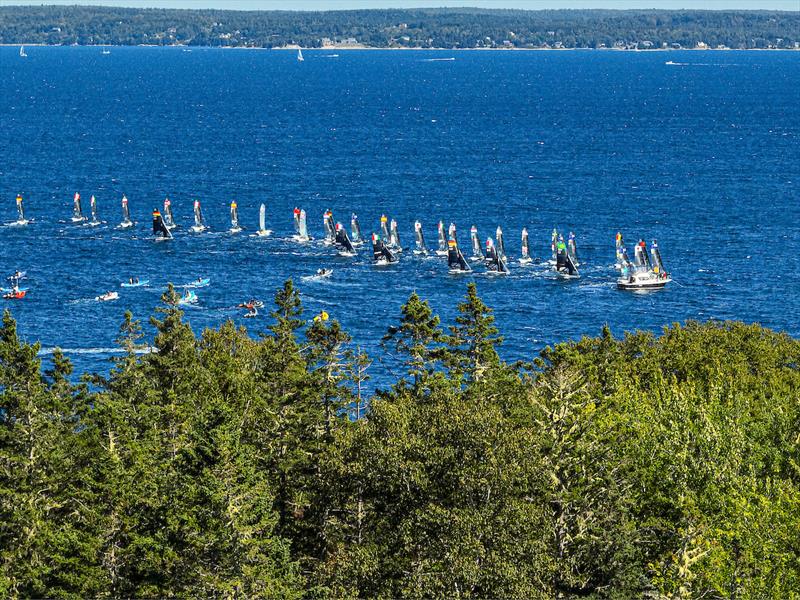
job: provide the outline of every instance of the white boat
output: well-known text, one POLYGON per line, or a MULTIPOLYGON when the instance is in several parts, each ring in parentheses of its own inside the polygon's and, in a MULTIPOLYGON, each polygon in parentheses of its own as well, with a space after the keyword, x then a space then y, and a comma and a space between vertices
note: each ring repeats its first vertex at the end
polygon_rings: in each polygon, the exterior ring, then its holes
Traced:
POLYGON ((442 221, 439 221, 437 228, 438 243, 438 247, 435 253, 440 256, 447 256, 448 252, 448 249, 446 233, 444 225, 442 221))
POLYGON ((85 222, 87 219, 82 213, 80 194, 76 192, 73 199, 73 214, 71 220, 74 223, 78 223, 85 222))
POLYGON ((519 259, 519 263, 522 265, 529 265, 532 261, 529 251, 529 246, 528 233, 526 228, 523 227, 521 235, 521 256, 519 259))
POLYGON ((188 289, 184 294, 178 301, 178 305, 192 305, 197 304, 198 300, 197 294, 192 290, 188 289))
POLYGON ((23 202, 23 198, 21 194, 16 195, 16 203, 18 214, 18 219, 9 225, 16 226, 24 226, 29 224, 31 221, 25 218, 23 202))
POLYGON ((19 51, 19 56, 23 58, 27 57, 28 56, 24 49, 24 46, 21 45, 19 51))
POLYGON ((627 258, 627 252, 623 253, 625 260, 620 277, 617 281, 617 288, 621 290, 634 291, 644 291, 664 288, 666 284, 672 281, 669 275, 664 268, 657 242, 653 241, 650 253, 652 257, 652 264, 649 258, 644 240, 640 240, 635 249, 634 263, 632 265, 627 258))
POLYGON ((304 61, 304 58, 301 49, 298 49, 297 57, 297 61, 302 62, 304 61))
POLYGON ((294 240, 300 242, 306 242, 310 240, 307 229, 306 214, 305 210, 297 208, 293 210, 295 233, 294 240))
POLYGON ((265 225, 266 215, 266 209, 264 204, 262 203, 259 210, 259 228, 255 235, 262 237, 266 237, 270 235, 273 231, 266 229, 265 225))
POLYGON ((352 232, 351 242, 353 246, 358 246, 363 245, 364 241, 362 236, 359 222, 357 214, 353 213, 351 216, 351 234, 352 232))
POLYGON ((472 248, 472 252, 471 261, 476 262, 483 261, 485 258, 481 249, 481 245, 478 233, 477 227, 473 225, 470 230, 470 236, 472 248))
POLYGON ((109 55, 111 54, 110 50, 104 47, 102 51, 102 55, 109 55))
POLYGON ((90 199, 90 204, 91 220, 87 224, 88 226, 95 227, 101 224, 97 216, 97 207, 96 200, 93 194, 90 199))
POLYGON ((231 227, 228 232, 234 234, 241 232, 242 228, 239 223, 238 214, 238 206, 236 202, 232 201, 230 206, 231 222, 231 227))
POLYGON ((204 223, 200 204, 199 200, 194 200, 194 214, 195 224, 189 229, 194 233, 200 233, 205 232, 207 228, 204 223))
POLYGON ((129 210, 127 197, 124 194, 121 201, 122 211, 122 220, 118 226, 119 228, 123 229, 132 227, 134 224, 131 220, 129 210))
POLYGON ((169 198, 165 198, 164 203, 163 218, 163 222, 165 227, 170 230, 174 229, 176 226, 171 208, 171 202, 169 198))
POLYGON ((422 225, 419 221, 416 221, 414 225, 415 233, 415 248, 413 251, 414 254, 422 256, 428 256, 428 251, 426 247, 422 225))
POLYGON ((119 298, 119 293, 112 291, 106 293, 99 296, 95 297, 95 301, 104 302, 116 300, 119 298))

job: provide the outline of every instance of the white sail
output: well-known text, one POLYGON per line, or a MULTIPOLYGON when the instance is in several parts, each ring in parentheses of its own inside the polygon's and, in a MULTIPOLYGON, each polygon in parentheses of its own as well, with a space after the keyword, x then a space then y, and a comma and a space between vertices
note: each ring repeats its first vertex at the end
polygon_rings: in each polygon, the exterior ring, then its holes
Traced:
POLYGON ((473 225, 470 230, 470 234, 472 249, 472 260, 483 260, 484 256, 481 249, 481 245, 480 240, 478 234, 477 227, 473 225))
POLYGON ((497 242, 496 247, 498 255, 501 259, 506 259, 506 254, 504 244, 503 234, 502 230, 499 225, 496 230, 496 240, 497 242))
POLYGON ((301 209, 299 216, 299 234, 301 239, 306 240, 310 239, 308 234, 307 227, 307 219, 305 210, 301 209))
POLYGON ((266 231, 265 223, 266 213, 265 205, 262 203, 259 210, 259 232, 266 231))
POLYGON ((18 213, 18 222, 21 223, 25 222, 24 209, 23 204, 23 200, 22 196, 18 194, 16 198, 16 202, 18 213))
POLYGON ((97 209, 96 200, 93 194, 90 199, 91 223, 92 224, 99 224, 99 221, 97 217, 97 209))
POLYGON ((526 228, 523 228, 521 235, 521 256, 519 260, 520 264, 526 264, 530 263, 532 259, 531 259, 529 251, 529 246, 528 233, 526 228))
POLYGON ((415 230, 415 234, 416 248, 414 251, 415 254, 423 255, 427 255, 428 253, 425 243, 423 231, 421 223, 417 220, 414 225, 415 230))
POLYGON ((77 191, 74 196, 73 203, 74 203, 72 221, 75 222, 81 222, 86 220, 82 213, 80 195, 77 191))
POLYGON ((173 214, 171 208, 171 203, 169 198, 165 198, 164 203, 164 209, 163 220, 164 224, 167 229, 172 229, 176 226, 174 221, 173 214))
POLYGON ((444 225, 442 221, 439 221, 438 226, 438 244, 437 255, 447 255, 448 250, 447 239, 444 225))
POLYGON ((397 251, 401 251, 402 249, 399 238, 396 220, 392 219, 390 225, 390 234, 389 238, 390 242, 390 246, 397 251))
POLYGON ((232 201, 230 206, 231 220, 231 227, 229 231, 232 233, 236 233, 241 232, 242 228, 239 223, 238 212, 238 206, 236 202, 232 201))
POLYGON ((201 206, 199 200, 195 200, 194 205, 194 215, 195 225, 191 229, 191 231, 196 232, 203 232, 206 228, 203 221, 201 206))
POLYGON ((304 61, 304 58, 301 49, 298 49, 297 60, 300 62, 304 61))
POLYGON ((24 46, 20 46, 19 52, 19 56, 25 58, 23 57, 27 57, 27 54, 24 49, 24 46))

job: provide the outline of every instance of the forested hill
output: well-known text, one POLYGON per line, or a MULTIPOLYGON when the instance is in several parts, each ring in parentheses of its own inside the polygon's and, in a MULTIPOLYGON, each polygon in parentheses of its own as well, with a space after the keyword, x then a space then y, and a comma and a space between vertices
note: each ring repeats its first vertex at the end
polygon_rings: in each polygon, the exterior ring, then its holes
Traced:
POLYGON ((528 11, 518 10, 445 9, 365 10, 318 12, 142 9, 100 7, 0 6, 0 43, 10 44, 91 45, 179 45, 271 48, 292 45, 315 47, 342 44, 351 46, 429 48, 636 48, 640 49, 724 47, 737 49, 800 48, 800 12, 755 11, 569 10, 528 11))

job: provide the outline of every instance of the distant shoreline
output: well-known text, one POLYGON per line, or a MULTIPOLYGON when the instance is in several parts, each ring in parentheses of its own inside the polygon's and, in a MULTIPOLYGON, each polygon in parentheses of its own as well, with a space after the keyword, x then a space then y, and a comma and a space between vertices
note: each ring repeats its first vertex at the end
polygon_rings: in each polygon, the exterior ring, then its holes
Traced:
POLYGON ((91 44, 70 45, 31 43, 23 42, 21 43, 0 43, 0 47, 20 47, 89 48, 168 48, 195 49, 243 50, 258 51, 322 51, 329 52, 365 50, 370 51, 405 51, 482 52, 545 52, 549 51, 558 52, 586 51, 609 52, 653 53, 660 52, 776 52, 800 52, 800 48, 658 48, 647 49, 625 48, 547 48, 543 47, 525 48, 514 47, 508 48, 447 48, 443 47, 425 48, 358 46, 307 47, 294 45, 278 47, 224 46, 195 46, 176 44, 171 45, 139 44, 135 45, 91 44))

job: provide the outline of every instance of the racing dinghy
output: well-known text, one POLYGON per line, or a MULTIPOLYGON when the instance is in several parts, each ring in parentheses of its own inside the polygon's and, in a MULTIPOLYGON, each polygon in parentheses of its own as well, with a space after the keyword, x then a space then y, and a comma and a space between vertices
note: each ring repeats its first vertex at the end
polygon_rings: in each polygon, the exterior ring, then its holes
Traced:
POLYGON ((551 259, 554 265, 557 259, 557 245, 559 240, 559 236, 558 232, 556 228, 554 228, 551 234, 551 259))
POLYGON ((395 252, 402 252, 402 247, 399 239, 399 235, 396 221, 392 218, 390 222, 389 239, 389 248, 395 252))
POLYGON ((261 237, 266 237, 271 235, 272 231, 265 228, 266 222, 266 211, 265 204, 261 203, 259 211, 259 228, 256 233, 256 236, 261 237))
POLYGON ((469 273, 473 271, 461 252, 456 239, 452 238, 448 242, 448 266, 450 274, 458 274, 469 273))
POLYGON ((473 225, 470 230, 470 234, 472 249, 472 253, 471 260, 475 262, 481 261, 485 258, 481 249, 481 245, 478 233, 477 227, 473 225))
POLYGON ((458 244, 457 233, 456 225, 455 224, 451 222, 448 228, 448 253, 449 251, 449 240, 455 240, 457 245, 458 244))
POLYGON ((201 233, 206 231, 208 229, 204 223, 200 202, 199 200, 194 200, 194 225, 190 229, 191 232, 196 233, 201 233))
POLYGON ((332 211, 326 210, 323 216, 323 222, 325 234, 325 244, 335 244, 335 226, 332 211))
POLYGON ((91 219, 88 223, 89 226, 94 227, 100 225, 101 223, 97 216, 97 206, 96 199, 93 194, 90 198, 90 207, 91 219))
POLYGON ((373 261, 376 266, 384 266, 398 262, 398 259, 384 243, 380 235, 373 233, 372 235, 373 257, 373 261))
POLYGON ((389 221, 387 215, 381 215, 380 220, 380 232, 381 238, 385 243, 386 245, 390 245, 391 241, 389 229, 389 221))
POLYGON ((121 201, 122 213, 122 220, 117 227, 123 229, 132 227, 134 224, 131 220, 129 210, 127 197, 124 194, 121 201))
POLYGON ((310 240, 307 230, 306 213, 303 209, 295 208, 293 212, 294 218, 295 235, 293 239, 300 242, 306 242, 310 240))
POLYGON ((238 210, 238 206, 236 202, 232 201, 230 206, 231 228, 229 229, 229 233, 234 234, 241 232, 242 228, 239 223, 238 210))
POLYGON ((486 249, 484 263, 489 273, 492 274, 504 275, 509 273, 507 265, 503 257, 500 256, 496 249, 495 244, 492 238, 487 238, 486 245, 486 249))
POLYGON ((507 257, 505 249, 504 242, 503 231, 499 225, 496 230, 496 249, 499 257, 504 260, 507 260, 507 257))
POLYGON ((164 203, 164 209, 163 216, 164 224, 167 229, 171 230, 175 228, 176 224, 173 217, 173 213, 171 207, 171 203, 169 198, 165 198, 164 203))
POLYGON ((23 226, 27 225, 32 221, 25 218, 24 208, 23 203, 23 198, 21 194, 16 195, 16 204, 18 215, 17 220, 9 224, 15 226, 23 226))
POLYGON ((448 249, 446 233, 444 225, 442 221, 439 221, 437 228, 438 242, 438 246, 436 254, 440 256, 447 256, 448 252, 448 249))
POLYGON ((623 247, 623 257, 624 261, 621 276, 617 281, 617 289, 633 291, 643 291, 661 289, 672 280, 664 268, 657 242, 654 240, 650 252, 653 260, 650 262, 644 240, 640 240, 635 249, 634 263, 632 266, 623 247))
POLYGON ((560 239, 556 247, 556 262, 555 269, 559 277, 566 278, 578 278, 579 276, 576 266, 569 253, 566 244, 560 239))
POLYGON ((153 220, 153 235, 158 239, 172 239, 172 234, 170 230, 166 225, 161 214, 158 209, 154 209, 152 214, 153 220))
POLYGON ((352 235, 351 242, 353 246, 361 246, 364 242, 361 232, 357 214, 353 213, 351 216, 351 233, 352 235))
POLYGON ((529 242, 527 229, 523 227, 521 235, 521 256, 519 259, 519 263, 522 265, 529 265, 532 261, 529 251, 529 242))
POLYGON ((425 244, 424 235, 421 223, 417 220, 414 225, 415 233, 415 248, 413 251, 414 254, 422 256, 428 256, 428 251, 425 244))
POLYGON ((567 244, 567 250, 575 266, 580 266, 577 255, 576 240, 574 232, 569 232, 567 244))
POLYGON ((344 228, 341 223, 336 223, 336 231, 334 244, 340 256, 349 257, 355 257, 357 254, 344 228))
POLYGON ((76 192, 73 199, 73 214, 71 220, 74 223, 80 223, 84 222, 88 219, 83 215, 81 206, 80 193, 76 192))

